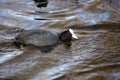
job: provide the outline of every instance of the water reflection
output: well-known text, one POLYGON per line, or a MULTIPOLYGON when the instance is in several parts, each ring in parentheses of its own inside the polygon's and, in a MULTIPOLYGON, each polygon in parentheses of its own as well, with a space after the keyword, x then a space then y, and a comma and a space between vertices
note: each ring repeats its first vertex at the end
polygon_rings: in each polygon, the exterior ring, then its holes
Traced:
POLYGON ((5 54, 1 55, 0 59, 1 57, 0 61, 0 65, 1 63, 5 63, 5 62, 10 60, 15 57, 22 54, 24 52, 18 51, 16 49, 16 51, 4 53, 5 54))
POLYGON ((14 0, 0 0, 0 58, 0 79, 3 80, 7 79, 12 80, 21 80, 34 79, 38 80, 40 79, 47 80, 45 79, 64 80, 66 79, 71 80, 80 80, 78 79, 85 80, 105 80, 103 79, 111 80, 120 79, 120 55, 119 33, 120 31, 119 24, 120 18, 120 0, 49 0, 48 6, 40 9, 36 7, 33 1, 29 0, 20 0, 22 1, 14 0), (42 28, 50 30, 61 30, 69 28, 74 28, 75 32, 79 36, 79 40, 70 42, 72 44, 67 46, 63 44, 58 45, 51 50, 47 53, 42 53, 39 49, 35 48, 29 48, 29 47, 24 50, 18 49, 11 43, 13 42, 5 39, 14 39, 18 34, 20 29, 40 29, 42 28), (16 30, 14 27, 21 28, 16 30))

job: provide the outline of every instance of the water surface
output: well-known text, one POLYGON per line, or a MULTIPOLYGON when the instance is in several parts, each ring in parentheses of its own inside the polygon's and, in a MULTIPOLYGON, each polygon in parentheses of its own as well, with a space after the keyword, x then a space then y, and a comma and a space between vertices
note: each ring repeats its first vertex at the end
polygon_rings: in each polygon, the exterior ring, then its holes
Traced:
POLYGON ((32 0, 0 0, 0 80, 120 80, 120 0, 49 0, 49 3, 47 7, 41 9, 37 8, 32 0), (60 44, 50 51, 46 53, 34 47, 27 47, 24 49, 20 49, 14 46, 12 42, 15 37, 23 30, 38 29, 44 29, 54 31, 62 31, 69 28, 73 28, 79 39, 70 43, 69 46, 65 44, 60 44))

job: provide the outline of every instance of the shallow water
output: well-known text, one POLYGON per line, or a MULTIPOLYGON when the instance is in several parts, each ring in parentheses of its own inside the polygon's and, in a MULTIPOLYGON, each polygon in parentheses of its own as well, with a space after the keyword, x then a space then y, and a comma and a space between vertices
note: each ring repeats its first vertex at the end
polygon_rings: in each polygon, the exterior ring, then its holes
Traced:
POLYGON ((40 8, 42 9, 37 8, 32 0, 0 0, 0 80, 120 80, 120 0, 49 0, 49 5, 45 8, 40 8), (58 32, 72 27, 79 38, 80 39, 73 41, 69 44, 60 44, 55 47, 50 51, 46 53, 34 47, 25 47, 25 49, 19 49, 12 44, 13 40, 23 29, 27 30, 32 29, 45 29, 54 31, 58 32))

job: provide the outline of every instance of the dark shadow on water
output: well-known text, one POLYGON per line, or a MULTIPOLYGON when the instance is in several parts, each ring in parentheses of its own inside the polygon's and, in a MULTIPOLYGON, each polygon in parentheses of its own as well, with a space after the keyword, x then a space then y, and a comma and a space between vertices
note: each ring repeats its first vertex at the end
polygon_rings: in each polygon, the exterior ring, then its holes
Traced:
POLYGON ((60 42, 60 43, 50 46, 46 46, 42 47, 32 46, 30 45, 26 46, 28 50, 31 49, 29 50, 34 49, 39 49, 42 54, 52 52, 50 51, 54 50, 54 47, 55 49, 58 45, 63 44, 64 45, 66 49, 70 49, 71 45, 72 47, 72 42, 60 42))

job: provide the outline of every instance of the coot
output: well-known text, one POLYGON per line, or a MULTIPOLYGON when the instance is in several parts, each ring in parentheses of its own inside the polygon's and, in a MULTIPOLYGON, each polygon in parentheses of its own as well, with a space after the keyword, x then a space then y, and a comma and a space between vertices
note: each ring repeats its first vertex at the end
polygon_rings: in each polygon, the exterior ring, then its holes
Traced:
POLYGON ((14 42, 16 46, 17 45, 18 46, 19 45, 20 47, 21 44, 26 45, 31 45, 41 47, 47 46, 51 46, 56 44, 60 42, 69 42, 73 39, 78 39, 78 38, 74 33, 72 29, 69 29, 60 33, 57 33, 50 31, 39 29, 41 30, 29 30, 21 32, 16 38, 14 42))

